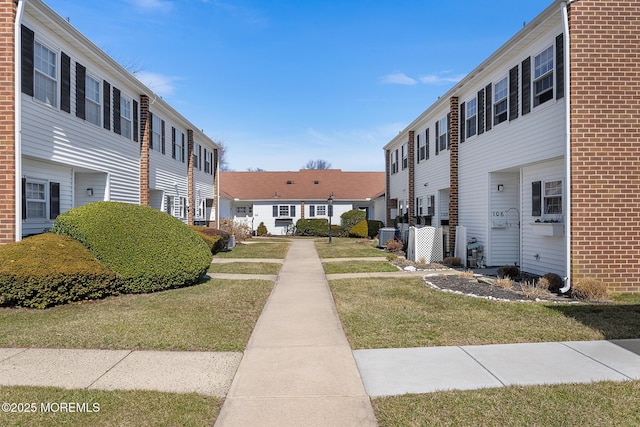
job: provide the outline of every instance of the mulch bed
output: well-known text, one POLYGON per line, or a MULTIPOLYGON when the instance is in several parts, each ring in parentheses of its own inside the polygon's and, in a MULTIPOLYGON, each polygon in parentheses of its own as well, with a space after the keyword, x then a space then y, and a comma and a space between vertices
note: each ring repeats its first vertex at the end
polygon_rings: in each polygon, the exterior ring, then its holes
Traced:
MULTIPOLYGON (((500 287, 481 282, 477 278, 471 279, 449 274, 435 275, 427 275, 424 280, 435 287, 440 290, 448 291, 465 295, 484 298, 492 300, 517 301, 535 301, 527 298, 521 290, 519 282, 514 282, 513 289, 504 289, 500 287)), ((562 302, 575 302, 575 299, 550 293, 538 299, 539 301, 562 302)))

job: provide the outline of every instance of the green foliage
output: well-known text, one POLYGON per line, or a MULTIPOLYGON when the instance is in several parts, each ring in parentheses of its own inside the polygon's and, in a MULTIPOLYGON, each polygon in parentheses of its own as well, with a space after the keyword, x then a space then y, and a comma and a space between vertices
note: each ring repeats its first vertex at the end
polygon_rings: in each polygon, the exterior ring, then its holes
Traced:
POLYGON ((210 249, 211 253, 214 255, 226 249, 229 243, 231 235, 226 231, 209 227, 201 226, 190 226, 205 242, 210 249))
POLYGON ((268 234, 268 230, 264 223, 265 222, 261 222, 258 227, 257 230, 257 235, 260 236, 265 236, 268 234))
POLYGON ((93 252, 97 258, 112 270, 120 274, 124 281, 123 293, 143 293, 191 285, 197 283, 206 272, 211 262, 211 251, 205 242, 188 226, 177 219, 163 212, 148 207, 116 202, 97 202, 72 209, 58 216, 52 230, 59 234, 66 234, 76 239, 93 252))
POLYGON ((344 213, 340 216, 341 220, 341 225, 345 230, 349 230, 355 225, 359 222, 366 219, 366 212, 362 210, 357 209, 353 209, 344 213))
POLYGON ((93 254, 77 241, 67 236, 46 233, 25 239, 21 241, 0 246, 0 305, 36 308, 44 308, 55 305, 84 300, 101 298, 118 293, 121 282, 119 276, 98 261, 93 254))
POLYGON ((354 237, 367 238, 368 236, 368 225, 367 220, 362 220, 349 229, 349 235, 350 237, 354 237))
POLYGON ((301 219, 296 222, 297 235, 308 236, 328 236, 328 220, 325 218, 313 218, 311 219, 301 219))
POLYGON ((374 220, 367 220, 368 226, 368 236, 369 238, 373 238, 377 236, 379 232, 379 229, 384 227, 384 223, 382 221, 374 220))

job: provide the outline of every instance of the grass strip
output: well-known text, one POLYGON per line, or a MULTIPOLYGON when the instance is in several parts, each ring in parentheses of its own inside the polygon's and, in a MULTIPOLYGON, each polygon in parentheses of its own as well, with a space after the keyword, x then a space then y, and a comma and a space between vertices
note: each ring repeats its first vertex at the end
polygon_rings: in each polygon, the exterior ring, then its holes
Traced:
POLYGON ((221 252, 217 253, 213 258, 263 258, 284 259, 291 243, 282 241, 275 243, 261 243, 239 244, 229 251, 221 252))
POLYGON ((596 426, 629 426, 640 425, 640 410, 638 404, 640 393, 640 380, 626 382, 603 382, 588 384, 568 384, 560 385, 512 387, 466 391, 453 391, 424 394, 377 398, 371 401, 380 427, 415 426, 577 426, 585 425, 596 426))
POLYGON ((188 394, 179 394, 148 391, 123 391, 75 390, 47 387, 0 386, 0 394, 3 402, 29 405, 29 409, 33 409, 35 404, 36 412, 0 412, 0 425, 5 426, 92 426, 96 427, 107 426, 199 426, 214 425, 224 399, 192 393, 188 394), (75 408, 90 408, 92 412, 86 412, 60 410, 60 404, 73 404, 75 408))
POLYGON ((420 278, 359 278, 335 280, 329 282, 343 326, 353 349, 392 348, 510 343, 573 341, 637 338, 640 334, 640 306, 628 304, 559 304, 500 302, 466 297, 433 290, 425 285, 420 278))
POLYGON ((331 244, 328 243, 328 239, 315 239, 315 246, 320 258, 344 258, 367 257, 378 257, 388 255, 385 252, 372 246, 374 241, 366 239, 340 238, 333 238, 331 244))
POLYGON ((380 272, 398 272, 398 268, 385 261, 341 261, 339 262, 327 262, 323 263, 323 267, 326 274, 355 273, 380 272))
POLYGON ((201 285, 149 294, 126 295, 100 300, 55 307, 45 310, 0 308, 0 322, 3 326, 3 332, 0 336, 0 347, 74 348, 93 349, 133 349, 192 351, 243 351, 256 322, 273 287, 272 281, 210 280, 201 285))
POLYGON ((262 274, 277 275, 282 267, 282 264, 273 263, 251 262, 232 262, 226 263, 216 263, 212 264, 208 271, 210 273, 241 274, 262 274))

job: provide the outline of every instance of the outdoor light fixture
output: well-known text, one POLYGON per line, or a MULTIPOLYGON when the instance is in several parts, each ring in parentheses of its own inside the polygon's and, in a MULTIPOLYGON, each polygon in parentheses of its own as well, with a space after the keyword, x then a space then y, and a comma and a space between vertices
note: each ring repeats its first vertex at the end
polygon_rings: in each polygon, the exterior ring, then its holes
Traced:
POLYGON ((86 191, 86 195, 89 196, 93 196, 94 192, 93 194, 93 188, 87 188, 86 191))
POLYGON ((497 189, 498 192, 502 192, 504 189, 504 185, 502 184, 498 184, 497 189))
POLYGON ((329 242, 327 243, 331 244, 332 242, 332 228, 331 219, 333 215, 333 203, 334 197, 332 192, 331 194, 327 200, 328 206, 329 227, 329 242))

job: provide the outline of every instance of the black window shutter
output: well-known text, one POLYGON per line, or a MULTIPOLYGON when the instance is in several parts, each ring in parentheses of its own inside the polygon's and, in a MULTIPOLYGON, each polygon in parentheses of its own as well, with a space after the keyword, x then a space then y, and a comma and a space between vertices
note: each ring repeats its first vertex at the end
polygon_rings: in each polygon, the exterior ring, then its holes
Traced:
POLYGON ((85 100, 86 78, 86 68, 80 64, 76 62, 76 115, 78 118, 85 119, 85 100))
POLYGON ((63 52, 61 54, 61 96, 60 109, 70 114, 71 110, 71 58, 63 52))
POLYGON ((165 121, 163 120, 161 120, 161 150, 162 154, 165 154, 165 121))
POLYGON ((459 135, 460 142, 464 142, 465 141, 466 133, 466 113, 465 108, 466 104, 467 103, 463 102, 459 105, 459 114, 460 120, 459 127, 460 137, 459 135))
POLYGON ((21 88, 22 92, 30 96, 34 96, 34 32, 22 24, 21 31, 21 88))
POLYGON ((121 113, 120 106, 121 98, 121 94, 120 90, 115 87, 113 89, 113 129, 116 134, 121 134, 121 116, 120 118, 121 113))
POLYGON ((519 114, 518 113, 518 67, 517 65, 509 70, 509 119, 510 121, 517 118, 519 114))
POLYGON ((183 133, 182 136, 182 149, 181 147, 182 153, 182 161, 184 164, 185 160, 185 137, 183 133))
POLYGON ((315 207, 314 205, 310 205, 309 208, 309 216, 311 217, 315 217, 315 207))
POLYGON ((138 139, 139 131, 138 108, 138 102, 135 100, 133 100, 133 138, 135 142, 138 142, 139 138, 138 139))
POLYGON ((439 125, 439 121, 436 121, 435 126, 435 154, 437 155, 439 154, 440 134, 439 125))
POLYGON ((564 36, 565 35, 561 34, 556 37, 556 98, 556 99, 560 99, 564 97, 564 84, 564 36))
POLYGON ((202 168, 202 146, 199 145, 198 148, 198 169, 201 170, 202 168))
POLYGON ((485 88, 485 130, 487 131, 491 130, 493 118, 492 107, 493 102, 492 97, 492 84, 488 84, 485 88))
POLYGON ((290 215, 291 217, 295 217, 296 215, 296 207, 295 205, 291 205, 290 208, 290 215))
POLYGON ((428 127, 426 130, 426 148, 425 146, 426 152, 426 159, 429 159, 430 151, 430 130, 428 127))
POLYGON ((541 181, 532 182, 532 216, 541 216, 542 206, 541 181))
POLYGON ((530 63, 532 58, 528 57, 522 63, 522 114, 524 115, 529 113, 531 108, 531 65, 530 63))
POLYGON ((21 196, 22 200, 21 199, 22 205, 22 218, 23 220, 27 218, 27 212, 26 191, 26 178, 22 178, 22 192, 21 196))
POLYGON ((278 205, 274 205, 273 207, 272 205, 272 213, 273 217, 278 217, 278 205))
POLYGON ((112 129, 111 128, 111 86, 105 79, 103 82, 103 127, 108 130, 112 129))
POLYGON ((451 115, 449 112, 447 115, 447 149, 451 148, 450 147, 450 143, 451 139, 450 134, 451 136, 451 115))
POLYGON ((50 219, 55 219, 60 213, 60 184, 55 182, 49 182, 50 214, 50 219))
POLYGON ((478 116, 477 119, 478 127, 477 131, 478 135, 484 133, 485 119, 485 108, 484 110, 485 101, 484 94, 485 96, 484 88, 477 92, 477 112, 478 116))
POLYGON ((172 126, 171 136, 172 140, 172 158, 175 159, 176 157, 176 131, 175 127, 172 126))

